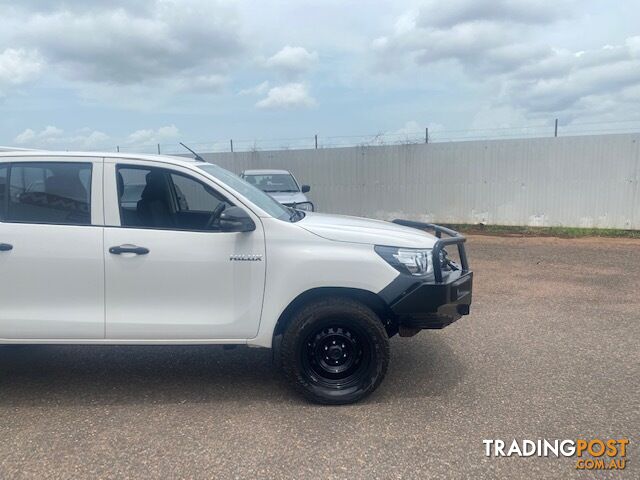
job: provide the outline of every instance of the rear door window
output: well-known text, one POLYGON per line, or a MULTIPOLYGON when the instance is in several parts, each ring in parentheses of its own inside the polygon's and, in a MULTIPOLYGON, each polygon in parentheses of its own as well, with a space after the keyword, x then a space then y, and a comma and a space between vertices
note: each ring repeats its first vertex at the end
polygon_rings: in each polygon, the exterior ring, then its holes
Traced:
POLYGON ((91 185, 92 167, 91 163, 34 162, 32 163, 13 163, 8 174, 9 195, 6 215, 7 221, 25 223, 91 225, 91 185))

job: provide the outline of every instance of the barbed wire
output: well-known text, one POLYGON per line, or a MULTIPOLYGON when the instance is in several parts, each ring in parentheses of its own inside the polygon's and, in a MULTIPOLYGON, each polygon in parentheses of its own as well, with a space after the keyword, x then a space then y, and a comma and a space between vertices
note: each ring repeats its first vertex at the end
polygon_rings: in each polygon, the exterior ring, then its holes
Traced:
MULTIPOLYGON (((302 137, 267 138, 214 140, 181 140, 188 145, 201 153, 209 153, 278 150, 335 148, 359 146, 374 146, 448 142, 527 138, 600 134, 627 133, 640 132, 640 119, 638 120, 615 120, 603 122, 581 122, 558 126, 541 124, 518 127, 499 127, 468 129, 447 129, 428 127, 421 131, 409 131, 383 132, 354 135, 332 135, 324 136, 316 134, 302 137)), ((149 143, 116 145, 112 150, 127 153, 160 153, 164 154, 187 153, 177 142, 149 143)), ((69 146, 60 145, 61 149, 70 149, 69 146)))

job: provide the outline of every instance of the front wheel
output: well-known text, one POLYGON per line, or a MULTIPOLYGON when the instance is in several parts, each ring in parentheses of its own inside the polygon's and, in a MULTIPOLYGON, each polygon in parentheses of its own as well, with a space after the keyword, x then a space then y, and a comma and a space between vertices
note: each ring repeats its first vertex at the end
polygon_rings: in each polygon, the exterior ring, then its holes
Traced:
POLYGON ((286 376, 303 395, 314 402, 326 404, 344 404, 356 402, 374 391, 382 381, 386 373, 389 361, 389 344, 386 332, 379 317, 368 307, 354 300, 343 298, 330 298, 311 302, 296 313, 283 336, 280 354, 280 363, 286 376))

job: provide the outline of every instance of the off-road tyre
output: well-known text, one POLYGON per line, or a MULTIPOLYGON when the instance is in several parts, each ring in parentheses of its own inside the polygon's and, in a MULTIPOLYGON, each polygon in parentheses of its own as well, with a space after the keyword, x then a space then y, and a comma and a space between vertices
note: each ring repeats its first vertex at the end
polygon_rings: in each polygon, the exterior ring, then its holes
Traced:
POLYGON ((283 336, 279 351, 279 363, 286 377, 299 392, 312 402, 335 405, 354 403, 371 394, 381 383, 387 371, 390 356, 389 340, 381 319, 366 305, 348 298, 333 297, 312 301, 298 310, 293 316, 283 336))

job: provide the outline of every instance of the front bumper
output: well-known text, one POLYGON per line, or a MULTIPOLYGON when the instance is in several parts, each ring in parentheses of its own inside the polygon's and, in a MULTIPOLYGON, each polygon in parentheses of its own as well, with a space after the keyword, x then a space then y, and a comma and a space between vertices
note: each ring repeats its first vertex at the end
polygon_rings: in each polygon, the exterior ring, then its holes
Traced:
POLYGON ((412 329, 440 329, 469 314, 472 297, 473 271, 463 272, 457 271, 450 274, 444 283, 426 282, 414 284, 389 303, 389 307, 400 326, 412 329))
POLYGON ((473 273, 469 268, 464 243, 466 239, 457 232, 437 225, 401 220, 394 220, 395 223, 416 228, 433 230, 438 240, 432 250, 434 265, 434 279, 426 281, 417 281, 413 276, 401 274, 387 287, 378 294, 386 302, 395 321, 402 331, 403 328, 416 331, 422 329, 440 329, 469 314, 472 297, 473 273), (454 270, 447 270, 438 262, 440 251, 447 245, 457 245, 461 264, 454 270), (450 238, 441 238, 443 233, 450 238))

